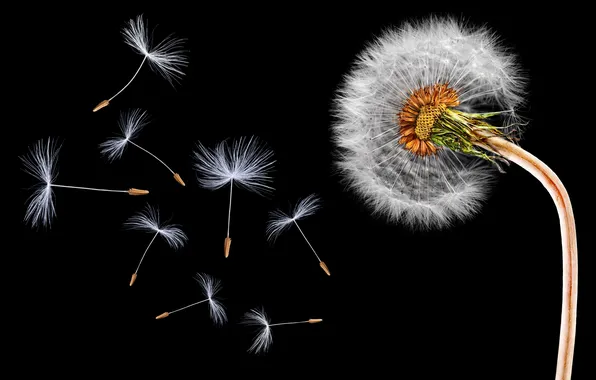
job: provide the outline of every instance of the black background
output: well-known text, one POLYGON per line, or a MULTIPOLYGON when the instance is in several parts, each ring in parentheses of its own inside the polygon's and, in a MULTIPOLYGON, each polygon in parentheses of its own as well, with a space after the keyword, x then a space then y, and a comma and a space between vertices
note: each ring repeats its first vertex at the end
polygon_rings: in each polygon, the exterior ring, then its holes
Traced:
MULTIPOLYGON (((44 373, 89 375, 101 370, 138 372, 163 367, 202 376, 214 370, 234 372, 243 368, 286 366, 280 376, 303 368, 315 374, 324 368, 339 374, 365 370, 387 372, 387 376, 420 379, 436 377, 535 379, 554 378, 561 306, 561 254, 559 224, 554 204, 538 180, 514 165, 501 178, 479 216, 445 231, 415 232, 374 217, 334 174, 330 128, 333 121, 330 111, 335 92, 359 51, 385 28, 428 14, 428 10, 374 7, 365 12, 342 13, 343 9, 252 7, 190 8, 167 2, 160 7, 116 8, 99 5, 92 11, 75 8, 37 9, 31 26, 19 34, 34 33, 35 43, 23 46, 20 102, 29 105, 16 129, 21 136, 12 148, 15 168, 31 143, 43 137, 59 137, 64 144, 59 159, 59 184, 120 189, 132 187, 151 190, 144 198, 55 188, 57 217, 49 230, 34 230, 22 222, 32 179, 19 171, 16 215, 19 265, 5 270, 18 278, 7 291, 17 300, 12 313, 19 338, 11 353, 34 364, 20 368, 26 372, 43 368, 44 373), (209 147, 228 137, 258 135, 276 152, 275 195, 266 199, 236 187, 232 209, 230 258, 223 257, 229 188, 211 191, 198 187, 190 156, 198 140, 209 147), (171 33, 188 39, 189 63, 184 79, 175 88, 145 65, 134 82, 105 109, 92 114, 93 107, 119 90, 131 77, 142 58, 123 42, 120 31, 126 21, 142 13, 157 41, 171 33), (148 252, 134 287, 127 284, 151 235, 122 229, 122 223, 147 203, 160 207, 163 217, 181 225, 189 237, 187 246, 175 253, 159 238, 148 252), (120 160, 110 164, 99 155, 98 144, 117 133, 119 113, 132 108, 147 109, 152 121, 134 141, 158 156, 182 176, 188 186, 179 186, 162 165, 131 145, 120 160), (267 212, 279 207, 285 211, 299 199, 312 193, 322 196, 323 209, 299 223, 332 274, 327 278, 296 228, 287 231, 271 246, 264 237, 267 212), (154 316, 203 299, 192 276, 199 271, 221 278, 229 322, 221 328, 214 327, 204 304, 156 321, 154 316), (273 345, 266 355, 247 354, 254 330, 239 324, 244 312, 263 305, 273 323, 323 317, 323 324, 273 327, 273 345)), ((571 10, 541 10, 539 14, 496 7, 489 11, 452 9, 450 14, 492 27, 517 54, 529 77, 529 106, 523 113, 532 120, 521 145, 549 165, 560 177, 571 196, 577 223, 580 274, 578 319, 574 379, 587 379, 592 331, 592 224, 585 173, 592 173, 587 156, 586 126, 575 113, 587 89, 582 80, 587 65, 574 44, 581 45, 584 25, 571 10)), ((239 372, 244 377, 262 372, 239 372)))

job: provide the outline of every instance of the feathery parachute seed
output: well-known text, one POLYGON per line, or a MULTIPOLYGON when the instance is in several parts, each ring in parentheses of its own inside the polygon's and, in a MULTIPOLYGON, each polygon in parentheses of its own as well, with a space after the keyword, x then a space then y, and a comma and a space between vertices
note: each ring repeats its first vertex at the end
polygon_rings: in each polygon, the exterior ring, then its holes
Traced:
POLYGON ((149 29, 146 25, 141 14, 135 19, 129 20, 127 26, 123 29, 122 33, 125 43, 147 58, 152 69, 162 75, 166 80, 172 84, 174 80, 180 79, 185 73, 181 70, 188 65, 188 60, 186 56, 186 50, 182 48, 186 38, 176 38, 171 34, 152 48, 149 29))
POLYGON ((278 210, 271 211, 269 214, 269 218, 266 229, 267 239, 273 243, 281 233, 286 230, 296 221, 302 219, 315 213, 321 206, 321 199, 315 194, 311 194, 298 202, 293 209, 290 215, 278 210))
POLYGON ((175 38, 172 34, 167 37, 158 44, 152 47, 149 30, 145 25, 142 15, 138 15, 136 19, 130 19, 122 31, 124 42, 144 57, 135 73, 126 85, 110 98, 99 103, 92 111, 95 112, 109 105, 112 100, 126 89, 131 84, 138 74, 144 63, 148 61, 149 65, 153 71, 158 73, 168 81, 172 85, 184 75, 182 69, 188 65, 188 60, 183 45, 186 39, 180 38, 175 38))
POLYGON ((159 162, 170 171, 177 182, 183 186, 186 186, 179 174, 174 172, 165 162, 149 151, 132 141, 138 134, 142 128, 148 124, 149 118, 147 112, 140 109, 135 109, 120 114, 119 125, 121 132, 121 136, 111 138, 99 145, 101 154, 107 157, 110 162, 121 157, 126 147, 129 143, 151 156, 159 162))
POLYGON ((56 215, 54 204, 54 200, 53 187, 103 192, 120 193, 126 193, 132 195, 141 195, 148 194, 147 190, 132 188, 125 190, 104 189, 56 184, 55 182, 57 175, 57 160, 59 151, 61 147, 54 139, 48 137, 47 141, 43 140, 39 140, 30 147, 28 153, 20 158, 24 166, 24 171, 35 178, 39 182, 34 187, 34 193, 29 197, 27 208, 25 215, 25 222, 31 223, 32 227, 38 227, 41 225, 48 227, 51 225, 52 218, 56 215))
POLYGON ((300 227, 297 222, 299 220, 315 213, 320 207, 320 199, 315 194, 311 194, 297 203, 290 216, 278 210, 270 212, 266 229, 267 241, 274 242, 280 234, 292 225, 295 225, 319 262, 320 266, 328 276, 330 276, 330 272, 326 264, 321 259, 300 227))
POLYGON ((272 338, 271 327, 285 325, 306 324, 304 323, 313 324, 322 322, 323 320, 318 318, 292 322, 286 322, 271 324, 263 308, 258 308, 252 309, 245 314, 241 323, 251 326, 259 326, 258 333, 254 339, 252 344, 248 351, 249 352, 259 353, 268 351, 269 348, 272 342, 272 338))
POLYGON ((146 111, 139 109, 133 109, 128 112, 121 112, 118 124, 121 132, 120 136, 110 138, 99 145, 101 154, 106 156, 111 161, 116 159, 120 159, 128 143, 136 137, 143 127, 145 127, 149 122, 149 117, 146 111))
POLYGON ((124 224, 126 228, 134 230, 139 230, 147 232, 154 232, 163 237, 170 247, 176 250, 183 247, 188 238, 186 234, 179 228, 179 225, 161 223, 159 209, 148 204, 147 204, 143 210, 130 217, 124 224))
MULTIPOLYGON (((124 223, 124 227, 130 229, 154 233, 153 237, 147 246, 130 280, 129 286, 133 285, 137 278, 137 274, 144 259, 149 249, 159 234, 164 239, 170 247, 176 250, 184 246, 187 239, 186 235, 177 225, 169 224, 161 224, 160 219, 159 210, 156 206, 155 208, 147 204, 145 208, 131 217, 124 223)), ((168 314, 164 314, 159 318, 164 318, 168 314)))
POLYGON ((243 137, 233 141, 230 147, 226 139, 212 149, 208 149, 199 142, 193 156, 195 161, 194 168, 197 173, 197 178, 200 186, 213 190, 218 189, 228 184, 230 184, 227 233, 224 243, 224 256, 228 258, 231 245, 230 230, 230 222, 233 184, 237 184, 245 189, 261 195, 267 195, 272 192, 274 188, 269 184, 273 181, 270 173, 275 162, 272 158, 274 152, 269 149, 255 136, 249 138, 243 137))
POLYGON ((362 197, 375 213, 415 228, 444 228, 456 221, 469 218, 478 212, 490 189, 498 160, 486 146, 481 131, 490 131, 493 135, 513 138, 521 133, 521 117, 516 113, 523 103, 525 81, 513 55, 508 52, 488 28, 475 28, 450 18, 433 17, 416 23, 406 23, 398 29, 388 30, 361 53, 337 94, 334 110, 337 121, 333 124, 334 141, 338 148, 337 166, 349 186, 362 197))
POLYGON ((206 299, 201 300, 172 311, 163 313, 157 316, 156 319, 162 319, 167 317, 172 314, 203 303, 209 301, 210 317, 216 326, 222 326, 227 320, 225 309, 216 297, 216 295, 221 289, 221 282, 212 276, 202 273, 196 273, 194 278, 199 284, 206 299))
POLYGON ((46 226, 51 226, 52 219, 56 214, 54 204, 54 196, 52 188, 52 184, 56 179, 58 174, 57 167, 57 160, 61 145, 55 140, 49 138, 46 140, 37 140, 30 148, 26 155, 20 157, 24 167, 25 172, 35 178, 39 182, 34 187, 34 192, 29 198, 24 220, 33 227, 46 226))
POLYGON ((263 308, 251 309, 249 312, 245 313, 242 323, 246 325, 259 327, 258 332, 252 344, 248 350, 248 352, 254 353, 267 352, 272 342, 272 336, 270 326, 270 322, 263 308))
POLYGON ((232 181, 245 189, 260 195, 265 195, 273 191, 271 173, 274 164, 273 153, 258 137, 241 137, 230 144, 228 140, 224 140, 211 149, 207 148, 199 142, 193 156, 195 161, 194 166, 197 173, 198 181, 202 187, 213 190, 221 188, 232 181))
POLYGON ((194 277, 201 287, 204 295, 209 300, 210 316, 216 325, 223 325, 227 320, 225 309, 216 297, 217 293, 221 290, 221 282, 212 276, 206 274, 198 273, 194 277))

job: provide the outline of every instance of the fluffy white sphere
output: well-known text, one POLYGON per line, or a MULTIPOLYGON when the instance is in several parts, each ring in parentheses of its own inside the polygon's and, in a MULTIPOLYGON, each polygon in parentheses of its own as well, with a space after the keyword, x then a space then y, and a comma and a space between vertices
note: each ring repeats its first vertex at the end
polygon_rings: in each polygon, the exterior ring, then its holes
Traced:
POLYGON ((402 223, 414 228, 445 228, 457 219, 464 220, 476 214, 490 189, 491 182, 497 172, 490 162, 442 147, 435 154, 422 156, 413 153, 398 142, 401 136, 397 117, 413 92, 424 87, 447 83, 458 94, 459 104, 455 109, 470 113, 505 111, 498 126, 506 133, 518 133, 522 121, 516 111, 523 104, 525 81, 514 56, 503 47, 496 36, 485 27, 472 27, 456 19, 431 17, 425 20, 406 24, 397 29, 388 30, 361 53, 338 92, 334 109, 336 120, 333 126, 334 140, 339 149, 337 164, 349 186, 360 195, 376 214, 384 215, 391 221, 402 223))

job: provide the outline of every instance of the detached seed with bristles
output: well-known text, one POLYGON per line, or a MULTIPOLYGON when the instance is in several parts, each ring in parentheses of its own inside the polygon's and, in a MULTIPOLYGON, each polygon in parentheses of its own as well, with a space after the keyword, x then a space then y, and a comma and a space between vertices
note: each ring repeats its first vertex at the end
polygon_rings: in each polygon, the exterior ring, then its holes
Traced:
POLYGON ((117 137, 113 137, 104 142, 99 145, 101 154, 107 157, 110 162, 121 158, 125 149, 129 143, 139 149, 148 154, 162 164, 167 170, 171 172, 176 181, 183 186, 186 185, 178 173, 176 173, 163 161, 154 154, 132 141, 136 137, 143 127, 147 125, 149 121, 147 112, 140 109, 134 109, 120 114, 119 125, 121 135, 117 137))
POLYGON ((131 47, 144 57, 134 75, 125 86, 109 99, 101 101, 92 111, 95 112, 109 105, 111 101, 129 86, 137 76, 143 65, 147 61, 152 69, 162 75, 171 84, 183 75, 182 68, 188 65, 188 60, 182 47, 182 45, 185 39, 175 38, 171 35, 167 37, 154 47, 151 48, 149 30, 145 26, 142 15, 138 15, 136 20, 130 19, 122 31, 125 43, 131 47))
POLYGON ((50 227, 53 218, 56 214, 55 209, 53 188, 63 188, 103 192, 122 193, 127 193, 131 195, 146 195, 150 191, 133 188, 126 190, 119 190, 96 188, 73 186, 56 184, 57 174, 57 164, 58 156, 61 146, 51 138, 45 140, 38 140, 30 147, 28 153, 20 158, 24 166, 24 171, 39 181, 32 196, 28 200, 28 204, 25 216, 25 221, 31 224, 32 228, 42 226, 50 227))
POLYGON ((228 258, 231 244, 230 231, 230 226, 233 186, 237 185, 249 191, 262 195, 269 195, 274 189, 270 184, 272 180, 270 173, 275 162, 273 158, 273 151, 267 148, 265 144, 258 138, 254 137, 241 137, 228 144, 228 140, 224 140, 211 149, 207 148, 199 142, 196 150, 193 154, 194 164, 199 185, 205 188, 213 190, 219 189, 230 184, 226 239, 224 241, 224 256, 228 258))
POLYGON ((131 286, 135 283, 139 269, 143 260, 149 249, 158 235, 164 238, 164 239, 170 247, 176 250, 184 246, 187 239, 186 234, 180 229, 178 225, 170 224, 162 224, 160 219, 159 208, 150 206, 148 203, 144 209, 131 217, 124 223, 124 227, 134 230, 139 230, 155 234, 147 246, 135 270, 128 285, 131 286))
POLYGON ((219 291, 221 291, 221 282, 212 276, 201 273, 197 273, 194 278, 199 284, 203 294, 206 298, 170 312, 165 312, 157 316, 156 319, 163 319, 174 313, 205 302, 209 302, 210 317, 215 325, 223 325, 227 320, 225 309, 216 296, 219 291))
POLYGON ((314 194, 311 194, 297 203, 292 212, 291 216, 279 210, 276 210, 269 213, 269 218, 266 229, 267 238, 270 242, 274 242, 281 233, 293 225, 297 227, 302 236, 309 246, 319 262, 320 266, 327 275, 330 276, 330 272, 326 264, 321 260, 297 222, 300 219, 313 214, 320 208, 320 198, 314 194))
POLYGON ((252 344, 248 350, 248 352, 255 353, 264 353, 268 351, 272 343, 272 338, 271 327, 285 325, 306 324, 304 323, 313 324, 323 322, 323 319, 311 319, 303 321, 275 323, 271 325, 270 321, 263 308, 255 308, 246 313, 245 314, 241 323, 246 325, 259 327, 258 333, 254 339, 252 344))

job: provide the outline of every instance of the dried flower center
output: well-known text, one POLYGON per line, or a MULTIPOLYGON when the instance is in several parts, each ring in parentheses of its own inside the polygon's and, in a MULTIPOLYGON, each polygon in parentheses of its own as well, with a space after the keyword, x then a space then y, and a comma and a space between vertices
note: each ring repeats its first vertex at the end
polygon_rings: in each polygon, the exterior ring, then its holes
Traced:
POLYGON ((415 133, 418 138, 422 140, 429 140, 431 135, 431 130, 438 118, 443 114, 447 107, 446 105, 442 103, 438 105, 426 105, 421 108, 417 118, 416 117, 415 133))
POLYGON ((402 108, 398 115, 400 137, 398 141, 405 149, 420 157, 433 155, 443 148, 447 148, 453 151, 475 156, 494 162, 494 157, 488 156, 483 149, 486 145, 484 136, 489 132, 495 136, 503 136, 502 132, 485 120, 501 112, 477 113, 468 113, 455 109, 460 103, 457 92, 446 84, 435 84, 414 90, 402 108))
POLYGON ((405 146, 406 149, 419 156, 425 156, 435 154, 439 148, 431 139, 433 134, 433 128, 437 122, 449 107, 454 107, 460 104, 456 91, 445 84, 436 84, 438 85, 429 86, 418 89, 411 94, 398 116, 400 129, 400 136, 399 143, 405 146))

